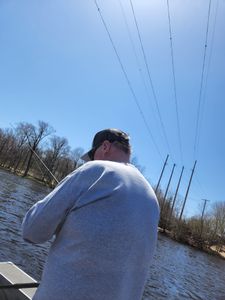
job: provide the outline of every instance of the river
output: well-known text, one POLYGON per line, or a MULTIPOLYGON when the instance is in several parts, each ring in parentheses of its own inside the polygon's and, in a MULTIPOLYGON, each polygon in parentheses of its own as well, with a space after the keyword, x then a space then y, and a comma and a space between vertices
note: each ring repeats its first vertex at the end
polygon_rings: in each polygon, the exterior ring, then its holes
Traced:
MULTIPOLYGON (((178 243, 160 234, 159 235, 157 247, 151 267, 149 271, 149 278, 144 293, 143 300, 148 300, 152 299, 157 300, 165 299, 178 300, 189 299, 204 300, 208 299, 213 300, 225 300, 225 261, 219 258, 178 243)), ((47 242, 42 245, 33 245, 24 241, 21 237, 21 225, 23 217, 28 209, 37 201, 43 198, 50 190, 44 186, 39 184, 34 181, 16 176, 0 169, 0 228, 1 232, 0 249, 0 261, 11 261, 37 280, 40 280, 43 267, 51 242, 47 242)))

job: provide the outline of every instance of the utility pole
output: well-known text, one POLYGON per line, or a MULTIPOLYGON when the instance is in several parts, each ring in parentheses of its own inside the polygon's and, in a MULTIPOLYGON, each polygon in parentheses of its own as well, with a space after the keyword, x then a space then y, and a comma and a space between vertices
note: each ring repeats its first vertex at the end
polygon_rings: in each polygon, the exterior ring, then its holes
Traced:
POLYGON ((161 213, 162 213, 165 201, 168 191, 170 184, 173 174, 176 164, 173 164, 172 172, 171 173, 167 186, 166 191, 164 195, 161 209, 161 213))
POLYGON ((182 169, 179 179, 178 183, 174 197, 170 213, 169 217, 168 224, 170 224, 170 222, 173 211, 175 203, 179 188, 183 173, 184 169, 184 165, 182 168, 182 169))
POLYGON ((203 199, 202 199, 204 202, 202 213, 201 220, 201 225, 200 238, 202 236, 203 226, 204 219, 203 221, 203 219, 206 206, 206 202, 211 200, 203 199))
POLYGON ((157 193, 159 186, 159 185, 161 181, 162 176, 164 172, 165 168, 166 165, 169 157, 169 156, 168 154, 164 163, 163 168, 160 175, 157 185, 155 191, 155 193, 157 193))
POLYGON ((194 167, 193 167, 191 175, 188 186, 185 197, 181 212, 179 217, 179 221, 181 220, 183 213, 183 212, 186 202, 190 187, 192 180, 192 179, 196 165, 197 161, 197 159, 194 164, 194 167))

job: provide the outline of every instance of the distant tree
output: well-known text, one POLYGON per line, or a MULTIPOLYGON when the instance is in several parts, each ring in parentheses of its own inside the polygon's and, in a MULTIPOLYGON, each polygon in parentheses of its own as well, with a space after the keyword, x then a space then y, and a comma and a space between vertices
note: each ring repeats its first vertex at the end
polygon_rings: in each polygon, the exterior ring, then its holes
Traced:
POLYGON ((25 176, 28 174, 36 179, 44 182, 53 187, 57 182, 64 178, 67 174, 71 172, 82 164, 80 158, 84 151, 82 148, 78 147, 71 151, 70 147, 66 138, 59 137, 55 135, 51 136, 54 132, 54 129, 47 123, 39 120, 37 126, 26 122, 20 122, 12 129, 0 129, 0 166, 21 175, 25 176), (43 141, 46 137, 50 137, 46 141, 45 145, 43 141))
POLYGON ((57 170, 58 178, 59 182, 61 180, 71 172, 73 171, 73 163, 70 158, 71 157, 63 157, 59 159, 59 164, 57 170))
POLYGON ((68 140, 67 139, 63 137, 59 137, 55 135, 54 136, 50 138, 50 146, 45 152, 45 156, 44 161, 49 170, 45 169, 44 176, 48 178, 51 183, 52 179, 50 172, 54 174, 59 165, 59 158, 67 157, 69 152, 70 148, 68 144, 68 140))
POLYGON ((192 233, 192 235, 194 238, 199 240, 200 239, 201 227, 201 220, 200 216, 194 216, 187 220, 189 221, 187 222, 190 229, 192 233))
POLYGON ((27 175, 31 166, 31 161, 33 156, 36 151, 39 144, 44 138, 48 136, 54 132, 54 129, 47 123, 42 121, 38 121, 38 125, 37 127, 30 123, 25 123, 27 122, 20 123, 17 127, 18 131, 26 137, 29 147, 29 151, 28 160, 23 176, 27 175))
POLYGON ((0 129, 0 156, 4 148, 7 141, 6 140, 6 134, 4 130, 2 129, 0 129))
POLYGON ((26 144, 26 136, 17 128, 14 129, 15 148, 13 153, 11 153, 11 159, 10 166, 13 171, 16 172, 24 156, 26 156, 26 153, 28 153, 28 148, 26 144))
POLYGON ((79 166, 79 162, 80 158, 84 152, 84 149, 80 147, 73 149, 70 154, 71 159, 73 163, 73 169, 75 169, 79 166))
POLYGON ((225 202, 223 201, 221 201, 219 202, 214 203, 212 210, 212 226, 214 238, 217 240, 218 248, 219 251, 225 241, 225 202))
POLYGON ((9 167, 9 163, 11 159, 11 151, 12 153, 15 147, 15 138, 12 130, 10 129, 4 129, 6 130, 2 130, 0 134, 1 134, 0 147, 1 163, 2 167, 7 168, 9 167))

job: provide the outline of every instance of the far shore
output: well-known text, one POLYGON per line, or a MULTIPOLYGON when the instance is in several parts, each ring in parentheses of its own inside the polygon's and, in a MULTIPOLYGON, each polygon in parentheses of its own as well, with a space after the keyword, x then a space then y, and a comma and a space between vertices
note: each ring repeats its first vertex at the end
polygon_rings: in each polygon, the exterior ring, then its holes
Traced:
MULTIPOLYGON (((190 239, 184 243, 182 243, 192 247, 205 252, 209 254, 217 256, 223 259, 225 259, 225 245, 223 246, 222 247, 220 251, 216 250, 218 249, 218 246, 217 245, 213 245, 209 247, 210 246, 204 245, 199 246, 190 239)), ((158 227, 158 232, 169 237, 175 241, 179 243, 181 243, 180 241, 175 238, 174 237, 171 231, 166 230, 162 229, 164 228, 158 227)))

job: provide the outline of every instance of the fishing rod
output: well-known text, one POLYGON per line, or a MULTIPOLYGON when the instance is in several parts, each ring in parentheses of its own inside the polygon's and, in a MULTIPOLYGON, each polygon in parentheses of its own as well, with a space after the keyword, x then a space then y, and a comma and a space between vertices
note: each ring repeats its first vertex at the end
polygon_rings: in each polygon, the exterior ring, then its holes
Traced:
MULTIPOLYGON (((28 136, 25 133, 25 136, 28 142, 28 146, 29 148, 38 159, 46 169, 56 182, 58 185, 59 181, 57 179, 47 166, 41 158, 36 152, 30 145, 28 136)), ((10 125, 15 131, 15 127, 11 124, 10 125)))
POLYGON ((29 139, 28 141, 28 145, 30 149, 35 155, 46 169, 50 174, 56 182, 58 185, 59 181, 57 179, 47 166, 37 153, 32 148, 29 144, 29 139))
POLYGON ((38 287, 40 283, 38 282, 32 282, 30 283, 24 283, 10 284, 0 285, 0 289, 21 289, 30 288, 34 288, 38 287))

